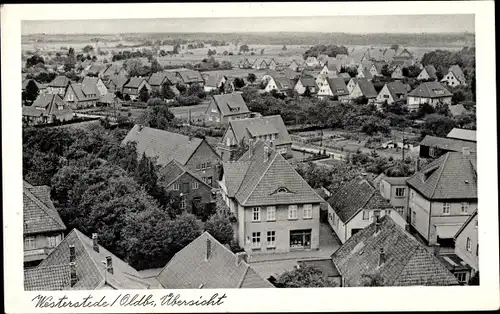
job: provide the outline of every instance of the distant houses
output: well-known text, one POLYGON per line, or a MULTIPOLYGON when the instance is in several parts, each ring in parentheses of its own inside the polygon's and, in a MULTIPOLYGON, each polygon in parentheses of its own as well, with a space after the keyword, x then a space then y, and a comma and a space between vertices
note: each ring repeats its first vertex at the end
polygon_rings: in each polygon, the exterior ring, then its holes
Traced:
POLYGON ((267 92, 275 91, 279 93, 285 93, 293 90, 294 86, 294 84, 290 79, 285 76, 274 76, 269 79, 269 80, 264 90, 267 92))
POLYGON ((325 84, 319 88, 318 95, 319 98, 336 97, 338 101, 343 102, 348 102, 350 98, 349 97, 349 92, 345 83, 343 79, 339 77, 340 78, 332 78, 328 77, 325 84))
POLYGON ((38 96, 31 106, 22 106, 22 112, 23 122, 27 125, 37 125, 50 124, 59 121, 68 121, 73 119, 73 111, 69 105, 57 94, 43 94, 38 96))
POLYGON ((443 86, 439 83, 435 82, 426 82, 421 84, 413 90, 407 95, 407 106, 408 110, 413 111, 417 111, 422 104, 428 104, 434 107, 440 103, 447 104, 451 104, 452 94, 443 86))
POLYGON ((406 96, 408 93, 408 86, 399 81, 395 81, 391 82, 385 84, 378 94, 376 100, 377 103, 383 103, 387 102, 389 105, 397 101, 406 101, 406 96))
POLYGON ((123 95, 128 95, 132 101, 136 100, 139 98, 140 92, 142 88, 146 88, 149 94, 150 91, 151 93, 151 87, 147 81, 146 78, 142 77, 133 77, 128 80, 128 82, 123 85, 123 87, 122 91, 123 95))
POLYGON ((419 81, 426 80, 432 80, 436 81, 437 79, 436 72, 437 72, 434 66, 432 65, 428 65, 423 68, 417 77, 417 80, 421 80, 419 81))
POLYGON ((350 97, 351 99, 355 99, 360 97, 364 97, 369 100, 368 101, 369 103, 374 102, 377 96, 377 93, 372 83, 368 79, 364 78, 359 78, 354 81, 355 83, 354 87, 350 93, 350 97))
POLYGON ((462 85, 463 86, 467 85, 466 82, 465 76, 461 68, 457 65, 454 65, 449 68, 448 73, 442 78, 441 82, 446 84, 449 86, 454 87, 462 85))
POLYGON ((96 85, 91 84, 75 83, 71 83, 68 87, 64 96, 64 99, 73 110, 87 108, 91 107, 95 107, 100 98, 100 91, 98 90, 96 85))

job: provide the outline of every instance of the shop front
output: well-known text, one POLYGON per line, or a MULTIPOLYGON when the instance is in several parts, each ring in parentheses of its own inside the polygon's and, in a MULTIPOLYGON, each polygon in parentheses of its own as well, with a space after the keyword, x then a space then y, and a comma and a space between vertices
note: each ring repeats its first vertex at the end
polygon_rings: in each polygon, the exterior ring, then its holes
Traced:
POLYGON ((290 233, 290 250, 310 250, 311 248, 311 234, 312 230, 311 229, 307 229, 305 230, 291 230, 290 233))

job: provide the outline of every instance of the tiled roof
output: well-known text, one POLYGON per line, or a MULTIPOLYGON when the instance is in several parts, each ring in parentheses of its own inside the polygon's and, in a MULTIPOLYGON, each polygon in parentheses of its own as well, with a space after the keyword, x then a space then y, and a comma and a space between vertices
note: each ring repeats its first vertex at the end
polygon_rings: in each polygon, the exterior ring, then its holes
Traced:
POLYGON ((204 81, 200 73, 200 72, 192 70, 187 70, 183 71, 179 71, 177 72, 182 79, 183 82, 186 83, 199 83, 204 82, 204 81))
POLYGON ((198 177, 198 176, 187 169, 175 160, 171 160, 166 166, 161 169, 162 177, 161 177, 164 181, 167 187, 174 183, 177 179, 186 173, 198 180, 200 184, 205 185, 210 189, 212 188, 206 183, 198 177))
POLYGON ((76 229, 73 229, 64 239, 36 268, 41 268, 65 265, 69 264, 70 258, 69 245, 75 245, 75 259, 77 276, 78 280, 74 286, 67 289, 76 290, 93 290, 108 285, 116 289, 147 289, 148 285, 141 280, 141 276, 136 270, 104 248, 99 245, 99 253, 93 249, 93 240, 88 237, 76 229), (107 256, 111 256, 113 267, 113 275, 106 270, 106 266, 103 262, 107 256))
POLYGON ((241 161, 250 160, 250 164, 238 191, 236 192, 235 197, 239 203, 244 206, 290 204, 319 203, 324 201, 306 182, 284 158, 284 157, 273 149, 262 142, 258 140, 253 149, 254 153, 250 159, 248 150, 239 160, 241 161), (285 188, 289 192, 281 193, 277 193, 278 188, 285 188), (265 151, 265 147, 268 147, 269 155, 266 162, 265 151))
POLYGON ((39 94, 38 96, 31 106, 22 106, 22 116, 30 116, 34 117, 47 116, 47 117, 53 115, 58 116, 73 112, 72 110, 67 104, 59 95, 55 94, 39 94), (62 106, 62 110, 57 109, 60 106, 62 106), (41 110, 36 108, 45 108, 45 110, 41 110))
POLYGON ((390 207, 390 204, 380 197, 376 189, 364 178, 358 177, 343 185, 340 189, 328 199, 328 202, 342 222, 346 223, 352 219, 357 213, 363 209, 381 209, 390 207))
POLYGON ((224 78, 224 75, 218 74, 214 74, 216 75, 208 75, 208 76, 205 80, 205 86, 214 87, 218 87, 218 86, 223 78, 224 78))
POLYGON ((437 147, 437 148, 449 151, 462 152, 464 147, 469 147, 472 152, 477 152, 477 147, 476 143, 452 138, 444 138, 427 135, 420 143, 420 145, 432 147, 437 147))
MULTIPOLYGON (((94 90, 92 95, 90 94, 86 94, 83 90, 84 87, 82 83, 73 83, 69 85, 68 89, 72 89, 78 101, 84 101, 95 100, 99 99, 99 92, 96 90, 94 90)), ((86 89, 89 90, 89 88, 86 89)))
POLYGON ((133 77, 122 87, 127 88, 135 89, 139 88, 140 84, 146 79, 142 77, 133 77))
POLYGON ((448 152, 428 165, 408 179, 407 183, 428 199, 477 199, 477 157, 476 153, 471 152, 470 155, 464 155, 460 152, 448 152))
POLYGON ((378 95, 372 83, 366 78, 358 78, 357 83, 361 90, 363 94, 366 98, 374 98, 378 95))
POLYGON ((107 87, 108 86, 109 88, 109 82, 113 82, 113 83, 119 91, 120 90, 121 90, 126 83, 127 83, 129 79, 125 76, 121 75, 111 75, 109 79, 107 87))
POLYGON ((406 179, 410 178, 408 177, 389 177, 385 175, 380 179, 387 182, 392 185, 406 185, 406 179))
POLYGON ((396 100, 401 97, 398 96, 402 94, 405 96, 407 93, 407 89, 405 85, 400 81, 393 81, 395 82, 390 82, 386 84, 389 91, 393 99, 396 100))
POLYGON ((119 98, 118 99, 114 93, 106 93, 105 95, 101 96, 99 101, 103 103, 112 104, 116 102, 120 102, 121 101, 119 98))
POLYGON ((102 70, 106 68, 104 64, 100 63, 93 63, 90 67, 88 71, 89 73, 93 73, 97 74, 101 72, 102 70))
POLYGON ((464 82, 465 81, 465 77, 463 72, 459 65, 454 65, 449 68, 449 72, 452 72, 455 76, 460 82, 464 82))
POLYGON ((148 80, 148 83, 152 86, 160 86, 165 80, 167 76, 168 75, 166 74, 170 72, 157 72, 152 74, 151 75, 148 80))
POLYGON ((169 161, 174 160, 178 161, 180 164, 185 165, 203 141, 202 139, 188 136, 180 134, 152 128, 135 125, 129 132, 122 142, 124 144, 131 142, 137 142, 137 153, 140 158, 144 152, 148 157, 157 158, 158 165, 166 165, 169 161))
MULTIPOLYGON (((456 139, 473 142, 476 142, 476 130, 461 129, 459 128, 454 128, 447 134, 447 138, 451 138, 456 139)), ((455 106, 450 106, 450 111, 452 107, 454 107, 455 106)))
POLYGON ((57 265, 53 265, 45 267, 38 267, 26 269, 24 271, 24 290, 29 291, 45 291, 68 290, 70 289, 70 266, 68 262, 67 264, 57 265))
POLYGON ((427 73, 429 77, 429 78, 434 79, 436 79, 437 78, 436 73, 437 72, 434 66, 432 65, 427 65, 429 66, 425 66, 425 68, 424 68, 427 73))
POLYGON ((279 91, 288 90, 292 89, 294 85, 292 81, 288 78, 284 76, 275 76, 274 79, 276 86, 279 91))
POLYGON ((383 286, 439 286, 458 285, 458 281, 451 272, 446 269, 437 258, 433 255, 421 244, 408 233, 394 222, 389 216, 385 215, 381 219, 378 233, 374 222, 347 240, 332 256, 333 261, 345 280, 346 286, 355 287, 363 286, 363 275, 379 276, 383 281, 383 286), (385 262, 379 266, 380 249, 384 249, 385 257, 385 262))
POLYGON ((63 75, 58 75, 60 76, 56 76, 52 82, 50 82, 49 87, 54 87, 58 88, 62 87, 66 87, 70 82, 69 78, 63 75))
POLYGON ((212 98, 216 105, 219 109, 223 116, 227 116, 237 114, 249 113, 250 112, 241 94, 239 93, 233 93, 231 94, 213 95, 212 98), (230 108, 239 108, 239 110, 232 112, 230 108))
POLYGON ((249 164, 250 166, 250 161, 236 161, 234 162, 227 162, 223 163, 223 167, 228 197, 234 197, 240 186, 248 170, 249 164))
POLYGON ((334 96, 335 95, 341 96, 346 95, 350 94, 345 83, 344 79, 340 77, 336 78, 329 78, 328 76, 327 81, 334 96))
POLYGON ((421 84, 408 94, 408 96, 420 97, 425 98, 432 98, 451 97, 452 95, 446 88, 439 83, 437 82, 426 82, 421 84), (441 91, 439 94, 435 92, 437 91, 441 91))
POLYGON ((310 76, 303 76, 305 75, 302 76, 301 75, 299 79, 304 87, 312 87, 317 88, 317 86, 314 78, 310 76))
POLYGON ((468 218, 460 228, 457 232, 454 237, 455 240, 467 226, 467 225, 471 223, 478 214, 478 210, 477 207, 474 211, 468 218))
POLYGON ((288 131, 280 115, 275 115, 271 116, 264 116, 260 117, 236 120, 229 121, 230 129, 232 129, 235 136, 236 141, 239 143, 243 138, 247 138, 247 132, 254 136, 273 134, 277 133, 279 135, 274 143, 278 145, 286 143, 290 143, 291 141, 288 131))
POLYGON ((391 62, 393 59, 396 53, 397 52, 393 49, 389 49, 391 48, 384 50, 383 56, 386 60, 387 62, 391 62))
POLYGON ((24 227, 23 231, 24 235, 56 231, 64 231, 66 228, 57 211, 50 200, 50 188, 46 186, 32 186, 25 183, 23 187, 23 213, 24 227))
POLYGON ((347 81, 348 82, 351 78, 349 74, 347 73, 340 73, 339 76, 340 77, 344 80, 345 83, 347 81))
POLYGON ((163 287, 167 289, 197 289, 201 288, 205 289, 218 288, 273 288, 274 286, 266 280, 257 275, 250 265, 243 261, 237 264, 237 256, 208 233, 209 232, 205 232, 185 247, 174 256, 160 273, 157 278, 163 287), (208 260, 206 259, 207 249, 207 240, 209 241, 211 252, 208 260))
POLYGON ((98 89, 97 88, 97 84, 99 80, 99 78, 95 77, 91 77, 85 76, 81 84, 82 86, 82 90, 85 95, 93 94, 98 95, 99 93, 98 89))
POLYGON ((450 112, 453 117, 462 115, 467 112, 467 111, 463 105, 461 104, 457 104, 455 105, 449 105, 448 107, 450 111, 450 112))

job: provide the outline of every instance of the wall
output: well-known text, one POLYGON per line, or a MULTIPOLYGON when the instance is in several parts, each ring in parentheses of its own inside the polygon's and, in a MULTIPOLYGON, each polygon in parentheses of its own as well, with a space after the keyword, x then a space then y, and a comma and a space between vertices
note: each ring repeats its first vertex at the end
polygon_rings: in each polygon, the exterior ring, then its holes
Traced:
POLYGON ((341 242, 342 243, 346 242, 345 233, 345 223, 341 222, 339 218, 329 203, 328 206, 328 221, 330 225, 334 231, 341 242))
POLYGON ((376 101, 382 103, 386 101, 389 104, 393 103, 394 101, 388 89, 387 84, 384 85, 384 86, 377 96, 376 101))
POLYGON ((205 113, 205 120, 211 122, 220 122, 221 114, 219 109, 215 103, 215 101, 211 97, 209 105, 205 113), (219 121, 216 120, 219 119, 219 121))
POLYGON ((422 195, 411 187, 409 187, 409 194, 408 213, 410 220, 411 225, 415 228, 424 239, 428 240, 429 228, 429 218, 431 207, 431 205, 429 201, 425 199, 422 195), (416 221, 413 220, 412 212, 416 212, 416 221), (414 196, 412 201, 412 195, 414 196))
POLYGON ((363 96, 363 94, 358 84, 356 84, 356 85, 350 94, 350 97, 353 99, 363 96))
POLYGON ((244 244, 245 250, 251 254, 268 253, 281 253, 290 251, 290 230, 311 229, 311 249, 319 249, 319 216, 320 208, 319 204, 314 204, 312 211, 312 219, 303 219, 303 205, 298 205, 298 220, 288 220, 288 205, 276 205, 276 221, 266 221, 267 217, 267 206, 261 206, 261 222, 252 222, 252 207, 239 207, 239 213, 238 217, 243 217, 244 223, 240 225, 240 236, 244 237, 239 242, 244 244), (276 245, 275 250, 270 251, 266 249, 267 231, 275 231, 276 237, 276 245), (261 250, 252 250, 251 245, 252 232, 261 232, 261 250), (247 237, 250 237, 250 242, 247 242, 247 237))
POLYGON ((299 94, 303 94, 304 93, 306 89, 305 88, 301 82, 300 79, 295 86, 295 88, 294 88, 299 94))
POLYGON ((430 78, 426 70, 424 68, 419 74, 417 77, 417 80, 428 80, 430 78))
POLYGON ((102 80, 100 79, 98 79, 97 84, 96 83, 97 87, 97 88, 101 96, 103 96, 107 94, 107 89, 102 80))
POLYGON ((455 241, 455 254, 470 265, 475 271, 479 271, 479 265, 477 249, 478 249, 478 229, 476 228, 476 224, 478 220, 477 214, 471 221, 462 231, 455 241), (467 251, 466 246, 466 242, 467 238, 471 238, 471 246, 472 252, 467 251))
POLYGON ((471 199, 467 213, 468 214, 461 214, 461 209, 462 201, 450 201, 450 214, 443 214, 443 202, 431 202, 431 227, 429 236, 428 241, 432 244, 437 242, 437 237, 436 230, 433 226, 442 224, 445 225, 449 224, 451 226, 456 229, 455 232, 456 233, 469 217, 474 210, 477 209, 477 201, 471 199))
POLYGON ((49 242, 48 237, 55 236, 56 238, 56 246, 63 240, 64 236, 63 232, 48 232, 50 233, 38 234, 29 235, 23 237, 24 255, 25 256, 36 255, 42 253, 50 253, 55 247, 49 247, 49 242), (28 249, 24 243, 24 239, 29 236, 34 237, 34 249, 28 249))
POLYGON ((217 176, 216 170, 216 166, 220 160, 219 155, 212 149, 208 143, 204 140, 199 146, 188 161, 185 167, 197 175, 201 178, 208 177, 212 177, 212 186, 216 186, 217 176), (196 169, 197 165, 202 163, 210 163, 210 169, 200 170, 196 169))
POLYGON ((173 190, 173 184, 167 186, 168 183, 160 179, 158 182, 168 190, 173 192, 176 196, 180 196, 181 192, 186 200, 186 211, 192 214, 192 203, 193 199, 197 197, 201 197, 201 204, 209 203, 214 201, 211 192, 211 188, 207 186, 191 175, 187 173, 185 173, 173 183, 180 183, 180 190, 176 191, 173 190), (182 184, 189 184, 188 192, 183 192, 182 184), (198 189, 192 189, 192 182, 198 182, 198 189))

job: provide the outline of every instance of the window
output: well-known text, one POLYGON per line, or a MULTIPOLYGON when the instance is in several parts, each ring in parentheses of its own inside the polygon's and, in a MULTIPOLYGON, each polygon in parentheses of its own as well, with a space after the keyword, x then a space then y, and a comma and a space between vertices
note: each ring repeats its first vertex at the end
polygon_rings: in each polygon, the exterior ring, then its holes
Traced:
POLYGON ((450 214, 450 203, 443 203, 443 214, 450 214))
POLYGON ((173 190, 179 191, 180 189, 180 184, 178 183, 174 183, 173 186, 173 190))
POLYGON ((267 209, 267 221, 275 221, 276 219, 275 215, 276 211, 276 210, 275 206, 268 206, 267 209))
POLYGON ((201 170, 201 164, 196 164, 196 170, 201 170))
POLYGON ((434 157, 435 157, 436 154, 435 149, 434 147, 429 147, 429 156, 434 157))
POLYGON ((386 209, 385 211, 385 215, 390 215, 391 213, 391 209, 386 209))
POLYGON ((404 207, 396 207, 396 209, 397 213, 401 216, 403 216, 404 212, 403 214, 404 210, 404 207))
POLYGON ((396 188, 396 197, 404 197, 405 195, 405 188, 396 188))
POLYGON ((252 210, 252 221, 260 221, 260 207, 254 207, 252 210))
POLYGON ((472 246, 471 240, 472 239, 468 238, 466 240, 466 247, 467 251, 472 252, 472 248, 471 244, 472 246))
POLYGON ((416 212, 414 211, 413 210, 412 215, 411 224, 414 225, 416 224, 416 212))
POLYGON ((306 219, 311 219, 312 217, 312 204, 305 204, 303 207, 303 218, 306 219))
POLYGON ((478 220, 476 220, 475 223, 475 229, 479 228, 478 227, 478 220))
POLYGON ((464 272, 459 272, 454 274, 458 281, 462 284, 466 283, 466 273, 464 272))
POLYGON ((180 201, 180 209, 185 209, 186 207, 186 200, 185 198, 181 198, 180 201))
POLYGON ((205 169, 210 169, 211 167, 210 161, 209 163, 208 161, 205 165, 205 169))
POLYGON ((275 243, 276 239, 275 231, 267 231, 267 246, 270 247, 275 247, 275 243))
POLYGON ((389 97, 389 95, 383 95, 383 98, 388 99, 389 97))
POLYGON ((211 112, 215 113, 219 112, 218 111, 216 107, 212 107, 211 110, 211 112))
POLYGON ((261 246, 260 232, 253 232, 252 235, 252 249, 259 249, 261 246))
POLYGON ((212 185, 212 177, 208 177, 207 176, 206 181, 208 185, 212 185))
POLYGON ((467 214, 469 206, 469 202, 462 202, 461 205, 461 214, 467 214))
POLYGON ((289 205, 288 218, 291 219, 297 219, 297 205, 289 205))
POLYGON ((24 241, 25 249, 34 249, 35 247, 35 238, 33 237, 26 237, 24 241))
POLYGON ((370 213, 371 212, 367 210, 363 210, 363 215, 362 219, 365 220, 369 220, 370 213))
POLYGON ((51 237, 47 237, 48 241, 48 246, 52 248, 56 246, 57 245, 56 241, 56 237, 54 236, 49 236, 51 237))
POLYGON ((193 190, 198 189, 199 187, 199 182, 195 181, 194 183, 193 181, 191 185, 193 190))

